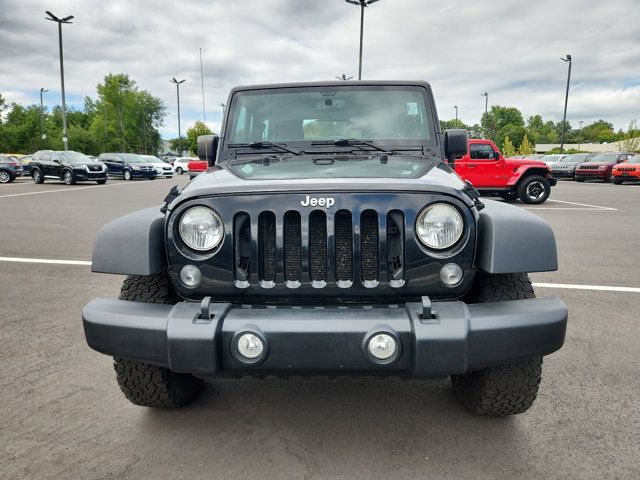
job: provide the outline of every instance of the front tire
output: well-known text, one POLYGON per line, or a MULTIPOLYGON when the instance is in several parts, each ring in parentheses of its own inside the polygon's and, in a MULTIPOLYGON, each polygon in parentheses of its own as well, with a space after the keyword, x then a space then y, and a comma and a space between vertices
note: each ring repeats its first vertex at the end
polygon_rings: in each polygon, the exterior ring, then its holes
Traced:
MULTIPOLYGON (((195 397, 202 387, 203 381, 190 374, 177 373, 163 367, 133 360, 114 357, 114 367, 118 383, 122 392, 128 400, 137 405, 141 406, 161 408, 172 408, 185 405, 195 397)), ((175 304, 179 300, 165 271, 157 275, 145 276, 130 276, 124 281, 119 298, 125 300, 148 303, 175 304)))
POLYGON ((101 180, 97 180, 96 183, 100 185, 103 185, 107 183, 107 180, 105 179, 101 180))
POLYGON ((575 181, 579 183, 582 183, 586 180, 583 178, 575 177, 575 181))
POLYGON ((43 184, 45 180, 44 176, 39 168, 36 168, 32 169, 32 178, 35 184, 43 184))
POLYGON ((68 170, 65 170, 63 174, 63 180, 66 185, 74 185, 76 182, 75 177, 72 171, 68 170))
MULTIPOLYGON (((542 357, 535 357, 518 361, 489 367, 462 375, 451 376, 454 392, 461 402, 471 413, 487 416, 503 416, 523 413, 531 407, 537 395, 542 369, 542 357)), ((502 274, 490 275, 479 273, 466 300, 470 303, 483 303, 535 298, 535 294, 527 274, 502 274)))
POLYGON ((177 167, 175 170, 175 173, 179 175, 182 175, 184 172, 182 168, 181 167, 177 167))
POLYGON ((12 175, 8 172, 4 171, 0 171, 0 183, 10 183, 14 180, 13 179, 12 175))
POLYGON ((125 170, 124 173, 124 180, 130 181, 131 179, 132 181, 132 175, 130 170, 125 170))
POLYGON ((530 204, 541 204, 549 198, 551 191, 551 187, 547 179, 539 175, 531 175, 524 178, 520 183, 517 190, 518 196, 523 203, 530 204))

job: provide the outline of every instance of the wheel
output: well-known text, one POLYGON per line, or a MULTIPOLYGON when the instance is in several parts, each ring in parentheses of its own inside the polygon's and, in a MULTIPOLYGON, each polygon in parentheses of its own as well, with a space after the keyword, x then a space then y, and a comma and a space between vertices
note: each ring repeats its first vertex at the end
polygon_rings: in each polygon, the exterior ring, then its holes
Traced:
POLYGON ((581 183, 585 181, 585 180, 586 179, 582 178, 575 177, 575 181, 581 183))
POLYGON ((517 199, 518 197, 518 193, 514 191, 510 191, 506 192, 500 192, 499 195, 502 198, 506 201, 513 201, 517 199))
POLYGON ((149 177, 150 180, 154 180, 158 177, 154 176, 149 177))
POLYGON ((31 170, 32 174, 32 178, 35 184, 40 184, 44 183, 45 179, 40 169, 38 168, 34 168, 31 170))
POLYGON ((63 180, 66 185, 74 185, 76 182, 75 177, 72 171, 68 170, 65 170, 63 174, 63 180))
MULTIPOLYGON (((187 404, 195 397, 202 387, 203 381, 190 374, 177 373, 163 367, 123 358, 114 357, 114 367, 118 383, 125 397, 134 404, 147 407, 170 408, 181 406, 187 404)), ((124 281, 119 298, 125 300, 149 303, 174 304, 179 300, 165 271, 159 274, 148 276, 130 276, 124 281)))
POLYGON ((622 179, 615 177, 614 176, 613 180, 612 180, 615 185, 622 185, 623 181, 622 179))
POLYGON ((13 178, 9 172, 4 171, 0 171, 0 183, 11 183, 13 180, 13 178))
MULTIPOLYGON (((503 416, 523 413, 531 407, 537 395, 542 371, 542 356, 489 367, 465 374, 451 377, 454 392, 462 403, 471 413, 488 416, 503 416)), ((472 303, 482 303, 531 298, 536 297, 527 274, 479 274, 466 300, 472 303)))
POLYGON ((177 167, 175 170, 175 173, 179 175, 182 175, 184 172, 182 168, 181 167, 177 167))
POLYGON ((107 183, 107 180, 105 179, 101 179, 103 180, 97 180, 96 183, 100 185, 103 185, 107 183))
POLYGON ((551 191, 551 187, 547 179, 538 175, 530 175, 521 180, 517 190, 518 196, 523 203, 532 204, 540 204, 547 200, 551 191))
POLYGON ((132 181, 132 175, 130 170, 124 170, 124 180, 130 181, 131 179, 132 181))
POLYGON ((611 174, 608 176, 603 178, 603 182, 606 183, 611 183, 613 180, 614 179, 613 174, 611 174))

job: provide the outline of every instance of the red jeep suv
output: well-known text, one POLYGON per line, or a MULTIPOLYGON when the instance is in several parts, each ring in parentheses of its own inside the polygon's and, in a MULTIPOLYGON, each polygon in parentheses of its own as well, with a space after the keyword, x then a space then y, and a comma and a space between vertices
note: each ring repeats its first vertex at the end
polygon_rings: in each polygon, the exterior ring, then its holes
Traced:
POLYGON ((540 204, 548 199, 551 189, 558 181, 551 176, 549 167, 543 162, 531 159, 505 158, 497 147, 491 140, 479 139, 470 139, 468 152, 460 158, 455 160, 455 171, 462 178, 471 182, 476 189, 482 193, 497 194, 507 201, 511 201, 519 198, 522 202, 530 204, 540 204))

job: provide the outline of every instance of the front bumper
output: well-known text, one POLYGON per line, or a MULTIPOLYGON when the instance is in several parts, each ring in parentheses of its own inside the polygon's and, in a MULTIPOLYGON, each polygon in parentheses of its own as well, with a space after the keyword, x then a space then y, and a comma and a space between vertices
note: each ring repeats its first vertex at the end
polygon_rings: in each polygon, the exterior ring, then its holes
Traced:
POLYGON ((585 170, 581 171, 575 171, 575 178, 590 179, 604 179, 609 178, 610 172, 605 170, 585 170))
POLYGON ((90 347, 104 354, 128 358, 166 367, 174 371, 202 375, 231 374, 252 371, 256 373, 293 373, 316 372, 343 374, 362 372, 422 376, 437 376, 458 374, 524 358, 549 354, 559 349, 564 341, 568 310, 560 299, 552 297, 482 304, 467 304, 457 301, 434 303, 430 316, 419 302, 379 307, 279 307, 245 306, 211 302, 208 318, 201 318, 201 305, 193 302, 181 302, 175 305, 151 304, 118 300, 96 299, 85 306, 82 314, 86 339, 90 347), (388 332, 396 338, 401 350, 394 363, 380 366, 369 358, 365 346, 366 340, 376 332, 388 332), (267 353, 261 362, 253 365, 240 362, 232 340, 241 332, 254 332, 265 340, 267 353))
POLYGON ((551 174, 554 178, 574 178, 574 170, 553 170, 551 174))
POLYGON ((87 180, 85 181, 107 180, 107 171, 92 172, 88 172, 83 170, 74 170, 75 181, 80 181, 87 180))

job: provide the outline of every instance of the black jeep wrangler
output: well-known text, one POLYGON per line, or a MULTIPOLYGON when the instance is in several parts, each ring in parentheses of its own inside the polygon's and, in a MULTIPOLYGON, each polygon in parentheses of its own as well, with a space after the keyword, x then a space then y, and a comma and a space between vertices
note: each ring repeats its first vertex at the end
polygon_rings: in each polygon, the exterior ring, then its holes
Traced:
POLYGON ((472 185, 461 180, 447 164, 468 151, 466 130, 441 131, 430 86, 423 82, 362 81, 251 86, 232 89, 220 136, 199 137, 199 154, 211 167, 181 190, 173 188, 161 206, 136 212, 109 223, 99 232, 93 252, 93 272, 127 275, 118 300, 94 299, 82 310, 86 342, 97 351, 114 357, 117 380, 126 397, 137 405, 168 408, 188 403, 208 378, 247 375, 392 375, 425 378, 451 376, 454 390, 469 411, 490 416, 522 413, 533 404, 541 377, 542 357, 559 349, 563 344, 568 310, 558 298, 536 298, 527 273, 557 270, 555 235, 547 223, 523 209, 496 201, 481 203, 472 185))

